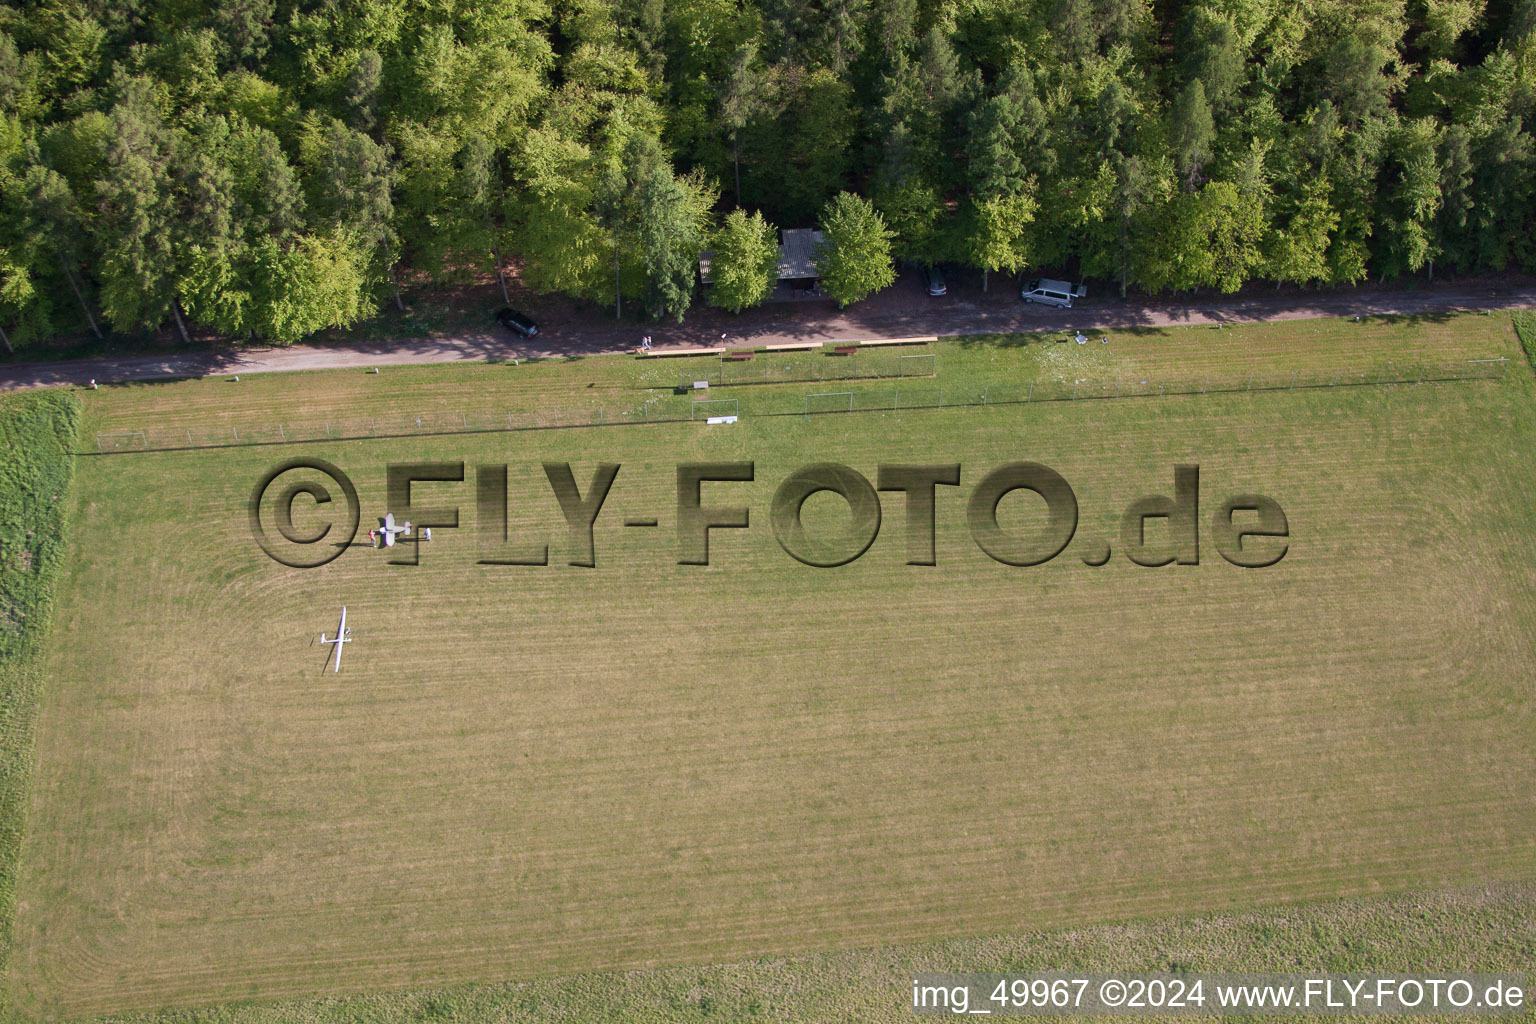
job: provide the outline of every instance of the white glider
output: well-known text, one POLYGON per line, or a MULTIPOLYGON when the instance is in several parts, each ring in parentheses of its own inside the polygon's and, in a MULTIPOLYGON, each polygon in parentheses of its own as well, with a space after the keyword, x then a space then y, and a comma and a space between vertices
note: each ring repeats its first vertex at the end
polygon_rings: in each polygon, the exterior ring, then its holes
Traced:
POLYGON ((323 632, 320 640, 321 644, 335 644, 335 666, 334 671, 339 673, 343 644, 351 642, 350 631, 346 626, 346 606, 342 607, 337 636, 328 640, 323 632))

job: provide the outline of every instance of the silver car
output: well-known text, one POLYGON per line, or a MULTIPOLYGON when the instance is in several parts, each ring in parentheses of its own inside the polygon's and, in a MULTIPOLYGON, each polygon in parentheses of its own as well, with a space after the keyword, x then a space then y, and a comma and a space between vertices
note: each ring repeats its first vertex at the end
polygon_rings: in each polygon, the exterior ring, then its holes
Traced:
POLYGON ((1075 288, 1066 281, 1047 279, 1037 279, 1027 283, 1021 291, 1021 296, 1026 303, 1040 303, 1070 309, 1075 298, 1080 298, 1086 296, 1086 288, 1082 286, 1075 288))

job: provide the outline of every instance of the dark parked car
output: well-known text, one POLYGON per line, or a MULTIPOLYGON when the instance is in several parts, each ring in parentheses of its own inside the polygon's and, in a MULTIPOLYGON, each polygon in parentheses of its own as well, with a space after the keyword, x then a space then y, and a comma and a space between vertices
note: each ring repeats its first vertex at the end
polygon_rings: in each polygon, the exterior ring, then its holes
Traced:
POLYGON ((510 308, 504 308, 495 315, 498 323, 524 337, 533 337, 539 333, 539 329, 536 323, 529 317, 510 308))
POLYGON ((947 291, 945 280, 941 270, 937 265, 929 265, 924 268, 925 282, 929 296, 941 296, 946 295, 947 291))

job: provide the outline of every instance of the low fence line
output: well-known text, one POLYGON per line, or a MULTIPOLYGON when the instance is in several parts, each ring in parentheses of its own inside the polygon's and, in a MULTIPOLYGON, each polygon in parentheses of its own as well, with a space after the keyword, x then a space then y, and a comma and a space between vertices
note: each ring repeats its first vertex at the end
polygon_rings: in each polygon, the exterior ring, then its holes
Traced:
MULTIPOLYGON (((903 352, 870 345, 828 343, 812 347, 798 346, 789 350, 763 350, 727 349, 668 360, 666 366, 640 365, 629 387, 636 389, 652 389, 660 387, 692 388, 697 382, 706 382, 713 387, 741 386, 785 383, 870 380, 909 377, 935 377, 938 373, 936 352, 903 352)), ((931 339, 904 340, 900 344, 925 343, 931 339)))
POLYGON ((820 415, 861 412, 902 412, 927 409, 1220 394, 1494 381, 1502 379, 1510 361, 1504 358, 1400 368, 1388 364, 1367 370, 1285 371, 1261 377, 1255 372, 1239 378, 1109 379, 1056 380, 974 386, 900 385, 831 392, 781 392, 745 398, 714 399, 707 391, 659 395, 628 409, 602 405, 580 409, 412 414, 325 421, 307 425, 283 421, 265 425, 238 424, 210 433, 185 427, 96 433, 94 454, 192 450, 478 433, 496 433, 655 423, 702 422, 701 407, 729 407, 731 415, 747 418, 820 415))
MULTIPOLYGON (((820 396, 807 395, 807 408, 793 413, 755 411, 756 415, 806 415, 842 412, 870 412, 991 405, 1023 405, 1031 403, 1169 397, 1200 394, 1224 394, 1451 383, 1501 380, 1509 361, 1507 357, 1483 360, 1467 360, 1456 364, 1422 365, 1408 370, 1381 368, 1359 372, 1351 370, 1323 371, 1305 377, 1300 369, 1260 378, 1255 371, 1237 383, 1210 378, 1163 380, 1107 380, 1039 381, 1026 385, 1009 386, 988 385, 968 389, 951 386, 923 388, 895 387, 882 402, 863 402, 852 408, 809 408, 809 399, 820 396)), ((884 394, 879 389, 853 393, 863 398, 884 394)))

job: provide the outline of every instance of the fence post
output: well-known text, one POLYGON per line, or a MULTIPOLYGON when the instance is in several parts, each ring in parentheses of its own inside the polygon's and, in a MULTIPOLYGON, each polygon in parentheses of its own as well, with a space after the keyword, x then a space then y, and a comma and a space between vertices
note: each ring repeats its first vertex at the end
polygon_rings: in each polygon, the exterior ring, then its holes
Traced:
POLYGON ((461 412, 461 419, 466 430, 468 429, 467 417, 467 413, 461 412))
POLYGON ((188 445, 190 446, 193 444, 189 428, 186 433, 188 445))
POLYGON ((325 427, 326 433, 326 437, 329 439, 331 435, 329 422, 327 420, 325 427))
POLYGON ((1026 403, 1028 403, 1032 400, 1032 396, 1034 385, 1033 381, 1030 386, 1028 394, 1026 398, 1026 403))
POLYGON ((1251 371, 1250 376, 1248 380, 1246 390, 1251 391, 1251 386, 1254 373, 1255 372, 1251 371))
POLYGON ((279 427, 280 433, 280 437, 285 443, 286 439, 285 431, 282 424, 280 422, 279 427))
POLYGON ((237 428, 232 427, 232 431, 234 439, 237 443, 239 441, 238 432, 237 428))
POLYGON ((1299 371, 1293 371, 1293 376, 1290 383, 1289 387, 1294 389, 1296 379, 1299 371))

